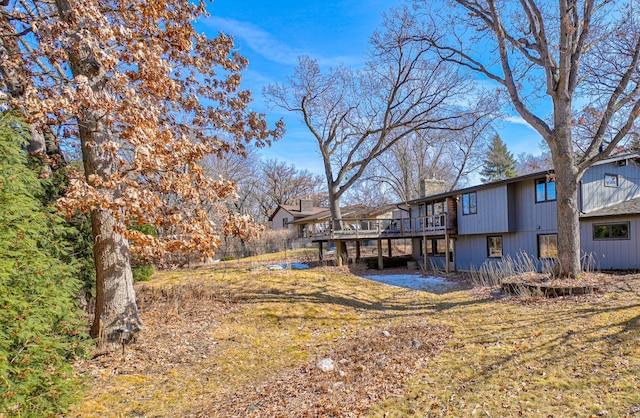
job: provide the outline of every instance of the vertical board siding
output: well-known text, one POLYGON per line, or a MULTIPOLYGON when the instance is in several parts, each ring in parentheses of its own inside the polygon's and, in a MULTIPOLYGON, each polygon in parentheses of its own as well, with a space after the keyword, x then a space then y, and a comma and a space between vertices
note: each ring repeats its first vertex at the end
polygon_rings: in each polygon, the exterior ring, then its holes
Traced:
POLYGON ((550 201, 535 203, 535 179, 529 179, 527 180, 513 184, 515 200, 515 231, 553 231, 557 230, 557 210, 556 201, 550 201))
POLYGON ((477 194, 477 213, 473 214, 463 215, 463 209, 462 204, 458 204, 457 218, 458 220, 458 234, 475 234, 505 232, 509 231, 507 195, 507 189, 506 185, 499 186, 475 191, 477 194))
POLYGON ((631 216, 627 217, 607 218, 583 220, 581 223, 581 246, 584 253, 593 255, 596 262, 596 268, 603 269, 621 269, 625 270, 630 269, 636 270, 640 269, 640 247, 639 243, 640 231, 640 216, 631 216), (618 222, 629 222, 629 239, 621 240, 593 240, 593 225, 601 223, 616 223, 618 222))
POLYGON ((482 235, 472 235, 462 236, 458 235, 455 246, 456 254, 455 258, 456 264, 456 270, 470 270, 474 268, 479 268, 484 263, 487 258, 487 243, 486 236, 482 235))
POLYGON ((640 171, 636 165, 630 161, 626 166, 620 166, 615 163, 610 163, 593 166, 588 169, 581 179, 581 190, 582 212, 588 213, 594 210, 619 203, 640 196, 640 171), (618 176, 618 187, 604 187, 604 180, 605 174, 613 174, 618 176))

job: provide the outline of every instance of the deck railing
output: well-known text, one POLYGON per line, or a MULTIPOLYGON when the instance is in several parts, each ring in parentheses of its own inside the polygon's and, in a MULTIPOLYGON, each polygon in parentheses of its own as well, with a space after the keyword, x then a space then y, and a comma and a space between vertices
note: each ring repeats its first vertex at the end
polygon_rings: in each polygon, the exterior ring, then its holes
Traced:
MULTIPOLYGON (((306 228, 305 236, 317 238, 334 239, 340 239, 383 238, 387 237, 392 238, 412 237, 428 235, 440 235, 445 234, 447 227, 447 214, 445 213, 439 215, 414 218, 390 219, 362 218, 353 218, 331 219, 321 223, 312 224, 306 228)), ((451 229, 447 232, 452 232, 451 229)))

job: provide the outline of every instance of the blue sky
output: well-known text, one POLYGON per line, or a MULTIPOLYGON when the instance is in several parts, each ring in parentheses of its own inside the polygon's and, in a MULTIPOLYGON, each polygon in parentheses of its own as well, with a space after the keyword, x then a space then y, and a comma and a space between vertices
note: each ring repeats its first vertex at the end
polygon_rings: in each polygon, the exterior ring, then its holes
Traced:
MULTIPOLYGON (((298 116, 278 109, 270 110, 265 107, 261 89, 269 83, 284 82, 291 75, 299 55, 309 55, 325 67, 343 65, 356 67, 363 64, 368 46, 368 38, 378 27, 382 20, 382 13, 394 6, 400 6, 402 1, 374 0, 350 0, 308 1, 274 0, 268 2, 252 0, 216 0, 207 8, 212 16, 197 23, 199 29, 213 36, 220 31, 233 36, 239 53, 249 60, 249 66, 243 75, 243 88, 253 91, 252 109, 266 114, 272 123, 282 117, 287 125, 287 134, 268 149, 261 150, 262 158, 275 158, 319 174, 323 173, 322 160, 317 149, 317 144, 305 127, 298 120, 298 116)), ((498 132, 516 157, 521 152, 539 154, 540 136, 517 115, 502 122, 498 132)))

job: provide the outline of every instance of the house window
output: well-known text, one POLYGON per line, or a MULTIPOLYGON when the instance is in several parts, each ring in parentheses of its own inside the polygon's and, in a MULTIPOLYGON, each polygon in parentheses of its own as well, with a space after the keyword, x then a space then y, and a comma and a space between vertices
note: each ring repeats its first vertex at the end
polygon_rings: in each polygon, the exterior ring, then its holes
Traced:
POLYGON ((467 193, 462 195, 462 199, 463 215, 473 214, 477 214, 477 201, 476 192, 467 193))
POLYGON ((623 222, 621 223, 595 224, 593 226, 593 240, 608 240, 625 239, 629 239, 629 222, 623 222))
POLYGON ((556 193, 555 180, 548 181, 544 178, 542 179, 537 179, 535 182, 536 198, 536 202, 555 201, 556 199, 556 193))
POLYGON ((441 256, 445 255, 446 251, 446 240, 444 239, 438 239, 434 241, 436 241, 435 250, 436 252, 433 254, 436 256, 441 256))
POLYGON ((488 257, 493 258, 501 258, 503 255, 502 236, 487 236, 488 257))
POLYGON ((619 184, 618 181, 618 175, 612 174, 605 174, 604 177, 604 186, 607 187, 617 188, 619 184))
POLYGON ((538 250, 539 258, 557 258, 557 234, 546 234, 542 235, 538 235, 538 250))
MULTIPOLYGON (((446 239, 426 239, 426 254, 429 256, 444 256, 446 252, 446 239)), ((452 251, 452 244, 450 244, 450 251, 452 251)), ((422 247, 422 240, 421 245, 422 247)))
POLYGON ((288 218, 283 218, 283 220, 282 224, 283 228, 288 228, 288 224, 289 222, 288 218))

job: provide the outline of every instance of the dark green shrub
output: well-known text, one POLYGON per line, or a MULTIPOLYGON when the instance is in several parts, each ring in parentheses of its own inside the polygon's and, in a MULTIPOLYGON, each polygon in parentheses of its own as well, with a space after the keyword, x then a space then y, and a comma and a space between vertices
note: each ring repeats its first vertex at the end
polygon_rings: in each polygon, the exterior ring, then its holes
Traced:
POLYGON ((149 281, 155 272, 155 266, 152 264, 140 264, 132 266, 132 269, 134 282, 149 281))
POLYGON ((230 261, 235 260, 235 257, 233 256, 224 256, 219 260, 224 261, 230 261))
MULTIPOLYGON (((134 282, 149 281, 155 272, 155 265, 151 261, 140 258, 139 256, 133 255, 131 260, 132 270, 134 282)), ((145 224, 135 225, 129 226, 130 229, 136 230, 150 236, 157 237, 157 230, 153 225, 145 224)))
POLYGON ((81 388, 70 363, 85 352, 88 340, 81 331, 83 327, 76 305, 76 297, 81 284, 76 277, 77 269, 68 248, 67 236, 68 224, 51 210, 44 207, 39 199, 43 192, 41 181, 26 165, 26 154, 20 149, 21 139, 16 127, 20 125, 7 114, 1 114, 0 120, 0 416, 51 416, 60 414, 78 397, 81 388))

